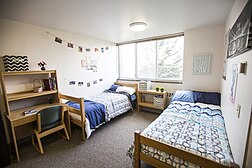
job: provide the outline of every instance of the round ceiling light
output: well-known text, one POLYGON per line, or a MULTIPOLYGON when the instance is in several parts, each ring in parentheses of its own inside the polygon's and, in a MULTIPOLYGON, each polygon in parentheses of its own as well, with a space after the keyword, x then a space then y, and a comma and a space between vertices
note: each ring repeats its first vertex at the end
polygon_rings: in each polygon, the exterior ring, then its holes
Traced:
POLYGON ((136 32, 142 31, 146 29, 147 25, 146 23, 142 22, 134 22, 129 25, 130 26, 130 30, 136 32))

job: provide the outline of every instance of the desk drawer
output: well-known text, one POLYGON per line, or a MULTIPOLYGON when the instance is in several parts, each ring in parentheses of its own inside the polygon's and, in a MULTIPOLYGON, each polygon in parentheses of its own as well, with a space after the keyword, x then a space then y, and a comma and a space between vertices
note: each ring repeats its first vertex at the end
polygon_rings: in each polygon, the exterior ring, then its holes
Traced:
POLYGON ((36 121, 36 115, 32 115, 28 117, 27 116, 23 118, 18 119, 14 121, 13 122, 13 126, 15 127, 29 123, 36 121))

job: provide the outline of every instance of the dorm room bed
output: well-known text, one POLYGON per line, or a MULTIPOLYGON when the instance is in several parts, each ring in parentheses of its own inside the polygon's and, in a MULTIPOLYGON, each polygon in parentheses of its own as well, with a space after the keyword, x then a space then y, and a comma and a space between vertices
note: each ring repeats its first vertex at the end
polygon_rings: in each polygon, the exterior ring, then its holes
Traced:
POLYGON ((125 83, 115 82, 110 88, 106 90, 102 93, 95 96, 91 97, 87 100, 83 98, 78 98, 71 96, 60 94, 60 101, 65 100, 69 101, 66 103, 69 107, 70 117, 71 123, 80 126, 82 129, 83 140, 90 137, 91 133, 96 129, 113 118, 128 111, 132 109, 136 106, 137 99, 136 95, 138 87, 138 84, 125 83))
POLYGON ((220 95, 217 93, 195 92, 187 91, 177 91, 173 97, 171 103, 168 108, 141 133, 140 131, 135 131, 134 146, 132 144, 128 150, 127 155, 134 159, 134 167, 137 168, 141 167, 141 160, 156 167, 211 167, 216 168, 239 167, 234 162, 227 136, 223 117, 220 108, 220 95))

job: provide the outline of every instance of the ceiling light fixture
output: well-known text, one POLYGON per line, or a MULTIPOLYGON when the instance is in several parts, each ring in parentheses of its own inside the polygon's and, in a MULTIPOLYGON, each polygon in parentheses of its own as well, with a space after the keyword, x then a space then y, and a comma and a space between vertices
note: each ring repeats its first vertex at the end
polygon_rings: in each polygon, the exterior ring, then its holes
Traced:
POLYGON ((146 29, 147 25, 146 23, 142 22, 134 22, 129 25, 130 26, 130 30, 135 32, 144 31, 146 29))

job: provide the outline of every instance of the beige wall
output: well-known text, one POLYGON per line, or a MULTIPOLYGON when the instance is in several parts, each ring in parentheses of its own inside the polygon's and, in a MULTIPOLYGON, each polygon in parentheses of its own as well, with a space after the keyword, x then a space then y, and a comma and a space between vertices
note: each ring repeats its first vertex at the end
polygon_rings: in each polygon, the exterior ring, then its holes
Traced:
MULTIPOLYGON (((249 51, 227 60, 227 76, 226 80, 222 80, 221 85, 222 100, 221 98, 222 106, 222 110, 225 120, 228 136, 233 154, 235 161, 241 166, 242 166, 247 136, 248 131, 249 119, 251 115, 252 91, 252 50, 249 51), (229 92, 231 76, 232 68, 232 64, 237 64, 247 61, 248 66, 247 67, 247 71, 246 75, 242 74, 238 74, 237 86, 235 100, 234 104, 231 103, 229 99, 229 92), (238 104, 241 105, 240 119, 237 116, 236 108, 238 104)), ((225 26, 226 31, 232 27, 246 3, 246 0, 236 0, 226 23, 226 28, 225 26)))
POLYGON ((0 32, 0 56, 9 55, 27 55, 28 57, 30 68, 32 70, 41 70, 36 63, 43 60, 48 64, 45 68, 49 69, 56 69, 57 71, 60 92, 76 96, 84 96, 85 98, 99 93, 110 86, 117 78, 117 61, 115 44, 87 37, 46 28, 4 19, 0 19, 0 23, 1 27, 0 32), (54 40, 54 36, 49 35, 45 32, 49 32, 69 42, 80 45, 84 47, 91 48, 92 52, 85 52, 81 53, 75 48, 73 49, 66 47, 66 43, 62 44, 56 43, 54 40), (97 72, 88 71, 84 68, 81 68, 81 60, 85 60, 85 56, 90 56, 92 60, 97 60, 97 72), (84 86, 69 86, 69 80, 82 81, 84 82, 84 86), (105 47, 109 45, 109 50, 105 50, 105 53, 98 52, 94 52, 94 47, 105 47), (103 82, 99 82, 95 85, 93 85, 93 81, 103 78, 103 82), (89 88, 85 86, 87 82, 91 82, 91 87, 89 88))
POLYGON ((224 38, 223 40, 224 32, 224 25, 215 26, 204 28, 200 28, 188 30, 185 31, 184 61, 183 74, 183 90, 194 90, 211 91, 215 91, 220 92, 220 88, 222 67, 222 61, 224 38), (209 75, 192 75, 193 63, 193 57, 200 54, 212 54, 211 63, 211 70, 209 75))

